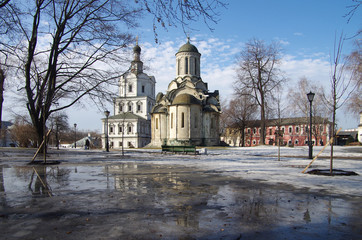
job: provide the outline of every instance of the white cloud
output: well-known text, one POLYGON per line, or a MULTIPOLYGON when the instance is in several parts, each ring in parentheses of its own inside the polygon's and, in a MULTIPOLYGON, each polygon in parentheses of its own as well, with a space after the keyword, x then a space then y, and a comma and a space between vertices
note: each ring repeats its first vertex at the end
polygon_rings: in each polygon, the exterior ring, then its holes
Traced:
POLYGON ((293 35, 298 36, 303 36, 303 33, 299 32, 295 32, 294 34, 293 32, 293 35))

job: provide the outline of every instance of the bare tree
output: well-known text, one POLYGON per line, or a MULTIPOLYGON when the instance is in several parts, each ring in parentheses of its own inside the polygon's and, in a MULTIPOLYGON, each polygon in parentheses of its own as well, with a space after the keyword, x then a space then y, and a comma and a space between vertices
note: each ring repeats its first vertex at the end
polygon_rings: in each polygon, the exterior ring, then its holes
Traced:
POLYGON ((5 8, 13 19, 18 33, 15 38, 6 38, 6 42, 0 42, 1 50, 11 55, 17 60, 10 66, 18 75, 20 91, 24 92, 26 105, 40 141, 43 139, 46 121, 52 113, 71 107, 81 99, 86 96, 102 107, 102 99, 112 100, 112 93, 108 89, 109 84, 116 84, 116 80, 119 76, 119 63, 122 59, 122 51, 133 39, 128 30, 137 27, 138 19, 146 11, 153 15, 159 24, 166 27, 164 22, 168 22, 170 26, 178 24, 187 25, 187 21, 195 19, 202 16, 206 19, 213 20, 213 10, 220 5, 220 1, 206 1, 202 2, 149 0, 132 2, 121 0, 71 0, 67 1, 49 0, 35 0, 29 1, 27 6, 16 8, 23 5, 21 1, 12 0, 5 8))
POLYGON ((240 134, 240 142, 239 146, 245 147, 245 129, 247 126, 247 122, 255 118, 257 111, 257 105, 254 100, 255 99, 246 94, 244 94, 239 97, 233 98, 229 103, 228 107, 224 111, 225 116, 226 114, 228 127, 230 129, 236 129, 237 132, 233 134, 240 134))
POLYGON ((245 49, 241 51, 240 55, 238 58, 238 68, 237 70, 238 78, 235 84, 235 92, 240 96, 246 95, 255 99, 256 102, 260 108, 261 128, 261 144, 265 144, 266 128, 266 116, 268 105, 268 101, 271 97, 275 89, 281 84, 284 79, 280 70, 277 68, 281 58, 280 55, 281 50, 278 44, 275 42, 268 45, 262 40, 253 39, 246 43, 245 49))
MULTIPOLYGON (((348 99, 350 95, 356 87, 355 85, 353 86, 352 76, 346 67, 346 61, 344 61, 342 57, 343 42, 343 34, 341 34, 339 40, 335 39, 335 42, 333 58, 331 58, 331 77, 330 81, 331 87, 331 94, 329 98, 325 96, 325 100, 332 112, 332 123, 331 136, 334 137, 335 133, 336 120, 336 116, 337 110, 343 106, 343 105, 348 99)), ((332 141, 331 145, 330 166, 330 173, 333 174, 333 147, 334 145, 332 141)))
MULTIPOLYGON (((318 86, 310 82, 306 77, 302 77, 298 82, 296 86, 294 86, 288 90, 288 96, 289 103, 287 107, 291 115, 305 117, 307 123, 310 113, 310 104, 307 98, 306 94, 311 91, 315 92, 315 96, 312 104, 313 112, 312 110, 313 117, 312 122, 316 124, 318 119, 318 123, 322 120, 326 120, 328 115, 329 117, 331 113, 325 105, 324 98, 325 93, 322 86, 318 86)), ((316 145, 319 145, 317 140, 320 136, 321 132, 319 127, 315 125, 316 126, 312 129, 312 133, 316 140, 316 145)))

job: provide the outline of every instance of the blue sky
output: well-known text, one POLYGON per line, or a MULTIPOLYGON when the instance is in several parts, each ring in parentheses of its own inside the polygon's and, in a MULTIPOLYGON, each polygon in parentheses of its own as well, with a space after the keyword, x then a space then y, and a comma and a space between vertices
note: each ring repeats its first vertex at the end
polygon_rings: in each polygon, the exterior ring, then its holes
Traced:
MULTIPOLYGON (((303 76, 314 82, 323 85, 328 92, 329 84, 329 65, 330 55, 333 51, 335 34, 339 35, 342 31, 346 37, 351 37, 356 34, 358 30, 362 28, 362 12, 360 8, 348 24, 344 15, 350 10, 346 7, 353 5, 352 0, 255 0, 251 1, 240 0, 229 1, 228 9, 220 9, 219 23, 215 24, 210 24, 214 31, 210 31, 202 21, 191 24, 194 29, 189 31, 191 41, 199 50, 202 55, 201 61, 202 75, 203 80, 207 82, 211 91, 220 90, 221 99, 229 99, 233 91, 232 84, 235 79, 235 58, 238 52, 243 49, 243 44, 250 39, 255 38, 261 39, 267 42, 279 41, 283 48, 284 59, 282 69, 288 77, 288 87, 292 87, 303 76)), ((168 84, 175 76, 175 54, 180 46, 186 42, 186 37, 181 27, 171 28, 166 31, 159 27, 158 32, 159 44, 155 43, 150 19, 143 19, 138 29, 134 29, 133 33, 139 36, 139 43, 142 49, 142 60, 147 68, 146 73, 155 76, 157 82, 156 87, 156 92, 165 92, 168 84)), ((77 123, 80 129, 96 130, 101 131, 101 120, 103 113, 97 109, 90 106, 81 106, 68 110, 70 124, 77 123)), ((357 128, 359 118, 348 114, 344 114, 343 110, 339 110, 338 119, 339 125, 345 128, 357 128)), ((351 50, 353 41, 357 37, 344 43, 344 53, 348 54, 351 50)), ((6 121, 6 113, 3 117, 6 121)), ((118 92, 115 87, 114 92, 118 92)), ((111 104, 108 109, 112 109, 111 104)))

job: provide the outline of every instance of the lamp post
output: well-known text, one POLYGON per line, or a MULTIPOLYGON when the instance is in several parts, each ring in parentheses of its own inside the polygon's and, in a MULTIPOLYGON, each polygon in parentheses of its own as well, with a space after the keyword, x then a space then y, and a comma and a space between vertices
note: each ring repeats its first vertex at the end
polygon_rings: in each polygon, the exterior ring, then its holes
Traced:
POLYGON ((109 148, 108 135, 108 118, 110 113, 107 109, 105 112, 104 110, 105 117, 106 115, 106 119, 105 134, 105 142, 106 152, 109 152, 109 148))
POLYGON ((74 143, 75 149, 77 148, 76 143, 76 129, 77 125, 78 124, 74 123, 74 127, 75 131, 74 129, 75 135, 75 140, 74 138, 75 141, 75 145, 74 143))
POLYGON ((310 119, 309 136, 309 142, 308 140, 309 148, 309 159, 313 159, 313 153, 312 136, 312 104, 315 94, 310 91, 311 92, 307 94, 308 99, 310 103, 310 119))

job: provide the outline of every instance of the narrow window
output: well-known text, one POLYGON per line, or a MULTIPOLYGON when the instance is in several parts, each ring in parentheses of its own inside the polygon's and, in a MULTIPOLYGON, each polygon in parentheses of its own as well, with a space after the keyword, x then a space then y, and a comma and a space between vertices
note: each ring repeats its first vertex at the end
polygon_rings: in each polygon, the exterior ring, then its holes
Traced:
POLYGON ((130 103, 128 106, 128 111, 131 112, 132 111, 132 107, 130 103))
POLYGON ((132 92, 132 85, 130 83, 129 88, 129 92, 132 92))
POLYGON ((156 129, 158 129, 158 118, 155 119, 156 123, 156 129))
POLYGON ((185 74, 188 74, 188 69, 189 65, 188 67, 189 63, 188 65, 188 59, 186 56, 185 61, 185 74))
POLYGON ((113 128, 114 127, 110 126, 110 133, 113 133, 113 128))
POLYGON ((119 112, 122 112, 123 110, 123 106, 121 104, 119 107, 119 112))
POLYGON ((253 134, 257 133, 256 132, 256 128, 253 129, 253 134))
POLYGON ((119 142, 119 147, 122 147, 122 142, 119 142))
POLYGON ((180 69, 181 65, 180 67, 181 63, 180 59, 178 59, 177 62, 177 69, 178 67, 177 72, 178 70, 177 75, 180 75, 180 69))
POLYGON ((171 113, 171 128, 173 128, 173 113, 171 113))
POLYGON ((122 126, 119 126, 119 132, 122 133, 123 129, 122 130, 122 126))
POLYGON ((198 75, 197 68, 197 60, 195 57, 194 62, 194 69, 195 75, 198 75))
POLYGON ((323 129, 323 125, 320 125, 320 132, 323 132, 324 128, 323 129))
POLYGON ((137 106, 137 111, 141 111, 141 105, 139 103, 137 106))
POLYGON ((142 85, 142 93, 146 92, 145 91, 145 87, 146 86, 142 85))
POLYGON ((182 112, 181 117, 181 128, 184 128, 184 112, 182 112))
POLYGON ((295 131, 297 132, 295 133, 299 133, 299 127, 296 127, 295 131))
POLYGON ((130 125, 128 128, 128 133, 131 133, 132 131, 132 127, 130 125))
POLYGON ((289 133, 292 133, 292 127, 289 127, 289 133))
POLYGON ((269 129, 269 135, 272 135, 272 129, 269 129))

